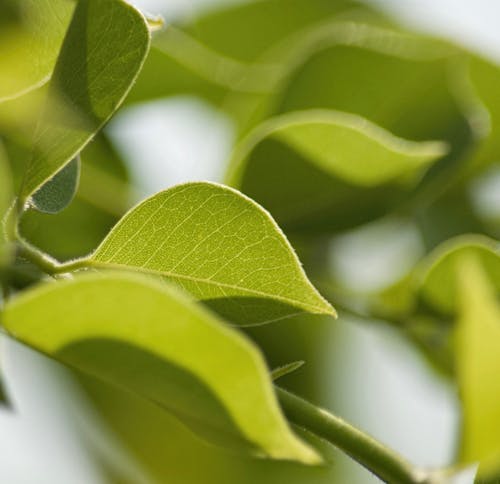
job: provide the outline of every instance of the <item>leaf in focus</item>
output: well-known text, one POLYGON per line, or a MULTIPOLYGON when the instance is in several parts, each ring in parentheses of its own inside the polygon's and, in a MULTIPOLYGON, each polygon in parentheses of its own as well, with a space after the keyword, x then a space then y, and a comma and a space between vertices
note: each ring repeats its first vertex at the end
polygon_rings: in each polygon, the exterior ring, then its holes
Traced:
POLYGON ((30 196, 74 158, 92 138, 120 105, 138 74, 149 47, 149 31, 143 16, 130 5, 121 0, 80 0, 77 5, 61 49, 50 84, 48 96, 35 137, 33 155, 27 169, 20 197, 26 199, 30 196))
POLYGON ((72 13, 75 7, 75 2, 71 0, 16 0, 12 6, 14 13, 10 15, 2 9, 1 16, 4 21, 4 15, 11 20, 1 24, 0 32, 0 102, 14 98, 35 88, 48 81, 50 77, 72 13))
POLYGON ((311 464, 321 461, 316 453, 293 434, 280 411, 264 361, 256 347, 235 330, 229 328, 209 312, 166 284, 143 275, 127 273, 94 273, 55 283, 45 284, 26 292, 7 305, 3 318, 5 328, 17 339, 66 364, 110 383, 130 390, 170 411, 206 438, 228 445, 238 444, 248 450, 252 448, 272 458, 296 460, 311 464))
POLYGON ((80 159, 78 155, 66 165, 49 180, 36 191, 31 198, 31 204, 38 210, 45 213, 54 214, 59 212, 65 208, 70 204, 74 197, 78 188, 80 173, 80 159))
POLYGON ((311 110, 286 114, 269 120, 258 127, 243 140, 231 160, 228 182, 256 200, 272 213, 279 225, 287 231, 333 231, 350 227, 373 219, 384 214, 414 188, 430 165, 446 153, 446 144, 439 142, 414 142, 401 139, 360 117, 352 114, 326 110, 311 110))
POLYGON ((293 249, 268 213, 251 200, 234 190, 217 184, 200 182, 180 185, 159 193, 141 203, 124 216, 88 260, 89 266, 132 268, 167 278, 195 296, 232 323, 246 325, 266 323, 304 312, 333 315, 334 311, 309 282, 293 249))

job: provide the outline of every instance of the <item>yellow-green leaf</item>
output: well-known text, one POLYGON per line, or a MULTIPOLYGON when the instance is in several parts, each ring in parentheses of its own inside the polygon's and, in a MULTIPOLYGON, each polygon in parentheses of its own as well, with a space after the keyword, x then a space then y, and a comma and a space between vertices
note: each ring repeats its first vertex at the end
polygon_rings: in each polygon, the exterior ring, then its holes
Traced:
POLYGON ((286 230, 333 230, 360 223, 383 214, 414 187, 431 164, 446 153, 446 145, 441 142, 415 142, 404 140, 395 136, 365 119, 353 114, 327 110, 309 110, 284 115, 268 120, 250 133, 237 149, 231 162, 228 181, 264 206, 286 230))
POLYGON ((212 314, 167 284, 141 274, 122 273, 88 274, 55 283, 47 283, 26 292, 8 304, 3 317, 4 326, 15 338, 72 367, 111 383, 128 389, 172 412, 197 431, 214 441, 231 445, 239 444, 273 458, 297 460, 306 463, 320 462, 317 454, 292 433, 279 408, 263 358, 254 345, 237 331, 226 326, 212 314))
POLYGON ((334 314, 334 310, 313 287, 307 278, 294 251, 270 215, 254 202, 233 189, 212 183, 199 182, 180 185, 154 195, 134 208, 120 221, 88 260, 89 266, 132 268, 167 278, 200 299, 231 322, 238 324, 261 324, 303 312, 334 314))
POLYGON ((421 291, 428 305, 442 314, 453 317, 455 326, 454 331, 454 362, 456 377, 462 403, 462 415, 460 458, 463 462, 480 462, 478 474, 481 478, 493 477, 500 472, 500 383, 498 376, 500 372, 500 306, 498 300, 500 289, 500 256, 497 244, 485 237, 467 236, 450 242, 437 251, 423 275, 421 291))
POLYGON ((149 31, 145 20, 139 12, 123 0, 79 0, 61 49, 50 84, 48 97, 36 132, 32 159, 28 165, 20 196, 25 200, 49 180, 78 154, 120 105, 139 72, 149 47, 149 31))
MULTIPOLYGON (((0 102, 19 96, 41 85, 49 80, 62 42, 76 3, 72 0, 16 0, 15 5, 18 17, 2 25, 0 31, 0 102)), ((6 12, 1 11, 2 17, 6 12)))

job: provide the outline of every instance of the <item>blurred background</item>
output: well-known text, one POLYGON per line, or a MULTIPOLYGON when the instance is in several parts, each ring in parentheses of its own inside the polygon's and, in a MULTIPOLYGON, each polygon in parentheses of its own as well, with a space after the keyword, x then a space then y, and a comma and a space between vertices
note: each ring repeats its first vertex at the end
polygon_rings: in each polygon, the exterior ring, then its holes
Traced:
MULTIPOLYGON (((293 464, 266 462, 231 454, 203 443, 171 417, 135 397, 74 374, 55 363, 4 337, 0 351, 4 389, 15 410, 0 409, 0 482, 18 484, 141 483, 209 484, 258 483, 372 483, 378 481, 344 456, 318 441, 331 463, 323 468, 311 469, 293 464)), ((460 415, 455 387, 392 324, 354 316, 350 311, 334 322, 316 317, 300 317, 248 330, 248 334, 261 345, 271 366, 302 359, 307 363, 295 373, 282 379, 283 384, 348 420, 398 451, 414 463, 425 467, 446 466, 454 460, 460 415)), ((122 204, 129 206, 141 198, 178 183, 191 180, 222 181, 239 129, 233 118, 206 98, 180 92, 141 103, 139 88, 135 91, 138 100, 126 104, 106 127, 101 149, 110 157, 125 161, 125 169, 120 166, 109 168, 118 180, 130 178, 133 189, 122 204)), ((345 291, 377 292, 400 280, 429 249, 413 219, 385 217, 321 241, 323 253, 327 254, 328 268, 345 291)), ((500 4, 494 0, 405 0, 366 0, 364 4, 409 28, 448 39, 500 63, 500 4)), ((245 0, 137 0, 130 2, 151 15, 161 14, 167 23, 186 24, 210 11, 245 0)), ((500 215, 500 175, 495 170, 477 178, 471 197, 475 208, 492 219, 500 215)), ((90 247, 54 246, 50 235, 39 231, 43 216, 28 222, 26 230, 36 235, 37 243, 64 259, 90 247)), ((116 219, 112 216, 85 212, 76 207, 73 214, 77 230, 86 230, 87 217, 100 217, 103 227, 96 232, 95 238, 116 219)), ((308 253, 298 238, 295 245, 307 264, 308 253)), ((121 201, 115 198, 116 212, 122 211, 121 201)))

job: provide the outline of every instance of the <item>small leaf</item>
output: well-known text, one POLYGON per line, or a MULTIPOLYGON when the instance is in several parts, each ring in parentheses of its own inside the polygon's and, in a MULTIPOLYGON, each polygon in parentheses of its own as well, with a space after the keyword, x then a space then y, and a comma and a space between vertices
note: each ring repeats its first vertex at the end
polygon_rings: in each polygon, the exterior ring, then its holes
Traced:
POLYGON ((295 371, 304 365, 305 361, 302 360, 298 361, 294 361, 276 368, 272 370, 271 375, 271 379, 274 381, 295 371))
POLYGON ((128 182, 128 174, 124 162, 101 131, 85 148, 81 153, 81 170, 79 186, 74 200, 66 209, 56 214, 48 214, 33 210, 25 211, 20 221, 20 230, 23 236, 38 248, 60 260, 66 260, 87 255, 92 252, 130 206, 130 197, 133 197, 128 182))
POLYGON ((57 173, 78 154, 116 110, 129 90, 141 67, 149 47, 149 32, 144 17, 131 6, 122 0, 79 0, 58 58, 50 84, 50 90, 35 138, 33 156, 27 168, 20 198, 26 199, 57 173))
POLYGON ((3 318, 5 328, 17 339, 70 366, 108 382, 128 389, 171 411, 190 426, 218 443, 255 447, 267 456, 283 459, 292 459, 307 463, 316 463, 320 460, 314 451, 295 437, 281 413, 262 357, 254 345, 235 330, 229 328, 207 311, 167 284, 139 274, 116 273, 98 274, 93 273, 54 283, 45 284, 26 292, 7 305, 3 318))
POLYGON ((446 153, 446 145, 441 142, 414 142, 401 139, 359 116, 347 113, 327 110, 309 110, 283 115, 269 120, 258 127, 242 141, 231 162, 228 182, 259 202, 273 214, 279 224, 288 230, 337 230, 361 223, 383 214, 414 187, 431 164, 446 153))
POLYGON ((32 205, 41 212, 52 214, 58 213, 69 205, 73 199, 78 188, 80 173, 80 158, 76 157, 66 165, 34 193, 31 199, 32 205))
POLYGON ((89 266, 132 268, 167 278, 194 295, 234 324, 261 324, 304 312, 333 315, 334 311, 309 282, 292 248, 269 214, 254 202, 233 189, 216 184, 200 182, 180 185, 154 195, 131 210, 116 226, 88 260, 89 266))

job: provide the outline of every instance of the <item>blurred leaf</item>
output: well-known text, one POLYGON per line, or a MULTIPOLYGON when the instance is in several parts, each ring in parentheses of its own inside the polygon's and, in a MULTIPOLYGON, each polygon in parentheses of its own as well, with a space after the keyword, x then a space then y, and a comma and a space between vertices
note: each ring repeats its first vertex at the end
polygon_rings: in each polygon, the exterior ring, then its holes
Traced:
POLYGON ((339 15, 345 18, 351 13, 361 15, 372 10, 356 1, 346 0, 311 0, 307 2, 300 0, 266 0, 262 1, 245 3, 240 5, 234 5, 209 12, 203 16, 196 19, 185 27, 186 31, 209 48, 224 55, 246 62, 254 62, 274 45, 293 34, 314 26, 339 15))
POLYGON ((272 380, 276 380, 291 373, 295 371, 304 365, 305 361, 301 360, 299 361, 295 361, 278 367, 272 370, 271 375, 272 380))
POLYGON ((469 80, 473 93, 477 97, 470 102, 478 102, 480 106, 476 106, 477 114, 477 121, 484 132, 484 138, 479 145, 477 152, 473 154, 468 174, 472 173, 486 167, 489 163, 498 162, 500 155, 500 100, 497 94, 498 86, 500 82, 500 67, 476 56, 470 56, 468 65, 469 69, 469 80))
POLYGON ((186 484, 272 484, 284 482, 291 484, 331 484, 339 471, 339 467, 347 458, 332 446, 297 428, 297 433, 319 450, 328 462, 335 462, 335 465, 305 466, 295 462, 279 461, 268 459, 259 459, 248 455, 238 454, 219 447, 208 445, 190 432, 167 412, 145 400, 111 385, 107 385, 93 378, 85 377, 83 381, 85 388, 100 416, 126 449, 128 454, 124 462, 109 462, 113 457, 103 451, 98 457, 124 478, 119 483, 137 484, 164 483, 166 478, 171 482, 186 484), (140 479, 130 471, 130 464, 135 460, 139 461, 141 469, 146 472, 146 478, 140 479), (196 456, 196 465, 193 465, 193 456, 196 456))
POLYGON ((68 206, 73 199, 78 188, 80 173, 80 159, 78 155, 66 165, 34 193, 31 199, 32 205, 38 210, 45 213, 54 214, 59 212, 68 206))
POLYGON ((281 55, 261 62, 261 58, 279 44, 288 44, 289 49, 293 37, 301 35, 305 31, 336 17, 347 18, 351 14, 358 19, 369 13, 374 16, 372 11, 356 2, 345 0, 310 0, 306 2, 299 0, 266 0, 219 8, 183 25, 169 25, 167 29, 153 36, 152 49, 136 85, 132 91, 129 101, 134 101, 179 94, 193 94, 203 97, 216 104, 223 104, 226 94, 231 91, 256 93, 268 90, 273 85, 280 70, 281 55))
POLYGON ((353 226, 384 214, 398 201, 414 187, 430 164, 446 153, 446 146, 439 142, 411 142, 396 137, 366 120, 352 114, 325 110, 311 110, 302 112, 290 113, 270 120, 255 129, 237 148, 230 165, 228 180, 230 184, 237 187, 266 207, 287 231, 311 230, 316 231, 332 231, 353 226))
POLYGON ((220 185, 200 182, 180 185, 152 196, 131 210, 116 226, 88 260, 89 266, 134 268, 169 279, 200 299, 234 324, 261 324, 304 312, 334 315, 334 311, 309 282, 292 248, 271 217, 254 202, 236 191, 220 185))
MULTIPOLYGON (((500 469, 500 381, 498 377, 500 373, 500 306, 498 302, 498 286, 491 281, 480 259, 469 253, 461 257, 456 267, 457 287, 459 302, 459 315, 456 345, 457 356, 456 361, 458 382, 460 386, 463 409, 461 457, 464 462, 480 461, 479 476, 498 474, 500 469)), ((494 253, 499 269, 500 261, 499 253, 494 253)))
POLYGON ((1 269, 6 265, 9 259, 9 251, 6 246, 5 224, 7 223, 5 217, 9 207, 12 202, 12 184, 10 170, 2 141, 0 140, 0 282, 2 278, 1 269))
POLYGON ((49 93, 35 138, 33 157, 28 165, 20 197, 26 199, 63 167, 87 144, 118 107, 129 90, 141 67, 149 47, 149 31, 142 15, 122 0, 80 0, 77 5, 52 76, 49 93))
POLYGON ((254 446, 269 457, 296 460, 309 464, 321 461, 316 453, 293 435, 279 409, 263 359, 255 347, 240 334, 224 325, 210 313, 183 296, 166 284, 138 274, 109 273, 84 275, 73 279, 40 286, 9 303, 4 314, 4 327, 19 340, 73 367, 111 383, 128 389, 169 410, 205 436, 225 445, 238 443, 248 449, 254 446))
POLYGON ((2 2, 1 9, 2 22, 8 19, 10 14, 10 21, 2 24, 0 32, 0 102, 13 98, 29 91, 48 81, 51 75, 61 45, 75 5, 73 0, 17 0, 13 2, 2 2))
POLYGON ((500 471, 500 389, 498 377, 500 370, 500 307, 498 301, 498 295, 500 291, 500 256, 498 250, 498 244, 484 237, 469 236, 456 239, 441 247, 432 258, 432 262, 424 270, 421 281, 423 296, 427 302, 443 314, 452 314, 456 321, 454 347, 455 370, 463 407, 463 418, 461 436, 461 461, 466 462, 480 461, 479 477, 487 477, 500 471))
POLYGON ((460 260, 472 253, 481 263, 491 283, 500 291, 500 259, 497 253, 498 243, 486 237, 478 235, 468 235, 451 239, 433 252, 420 266, 416 274, 417 282, 420 286, 421 296, 427 304, 434 308, 442 315, 456 315, 461 303, 457 290, 458 279, 456 273, 456 267, 460 260))

